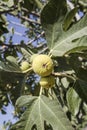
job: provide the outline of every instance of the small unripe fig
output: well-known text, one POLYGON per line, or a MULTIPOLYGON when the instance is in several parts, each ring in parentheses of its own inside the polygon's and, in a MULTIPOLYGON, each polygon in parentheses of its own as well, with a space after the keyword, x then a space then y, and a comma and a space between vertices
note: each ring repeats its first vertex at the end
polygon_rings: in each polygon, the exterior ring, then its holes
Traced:
POLYGON ((29 69, 30 66, 28 62, 27 61, 23 61, 21 64, 21 67, 20 67, 22 71, 24 71, 28 69, 29 69))
POLYGON ((55 80, 54 76, 50 76, 52 75, 45 77, 41 77, 40 82, 41 87, 45 88, 49 88, 53 87, 54 83, 55 85, 55 80))
POLYGON ((33 54, 30 59, 31 64, 33 61, 39 54, 33 54))
POLYGON ((38 55, 33 61, 32 66, 33 71, 39 75, 45 77, 43 76, 48 76, 52 73, 53 69, 53 63, 52 59, 47 55, 42 54, 38 55))

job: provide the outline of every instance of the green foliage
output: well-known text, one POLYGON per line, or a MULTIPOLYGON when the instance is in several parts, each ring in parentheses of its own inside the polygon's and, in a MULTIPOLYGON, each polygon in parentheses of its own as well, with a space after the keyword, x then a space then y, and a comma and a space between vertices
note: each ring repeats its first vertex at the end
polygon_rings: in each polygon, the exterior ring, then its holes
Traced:
POLYGON ((75 88, 77 92, 77 94, 78 92, 80 96, 83 100, 83 101, 87 102, 87 93, 86 95, 87 91, 87 82, 80 79, 78 80, 77 81, 75 85, 75 88))
POLYGON ((35 127, 39 130, 44 130, 44 127, 46 127, 44 123, 45 121, 48 124, 50 124, 52 128, 50 129, 69 130, 73 130, 62 110, 57 100, 51 100, 44 96, 36 97, 35 97, 24 96, 19 98, 16 104, 17 107, 25 107, 23 106, 27 105, 27 109, 24 113, 19 122, 14 126, 13 126, 11 130, 19 129, 20 130, 30 130, 35 127))
POLYGON ((14 5, 14 1, 12 0, 3 0, 3 2, 2 3, 6 5, 8 5, 8 7, 12 7, 14 5))
POLYGON ((15 72, 13 71, 20 72, 21 72, 21 69, 20 69, 16 59, 12 56, 8 56, 7 58, 6 56, 6 62, 4 63, 5 62, 0 62, 0 69, 6 71, 15 72))
POLYGON ((81 99, 74 89, 72 88, 70 88, 67 92, 67 104, 71 113, 75 116, 78 114, 80 105, 81 105, 81 99))
POLYGON ((80 1, 71 0, 69 6, 66 0, 44 0, 46 1, 38 0, 1 0, 0 3, 0 109, 3 114, 7 114, 3 106, 7 106, 11 101, 15 108, 14 115, 16 118, 17 116, 19 120, 14 124, 9 123, 5 124, 3 128, 9 127, 8 130, 70 130, 79 130, 85 128, 87 125, 87 22, 86 5, 87 5, 86 1, 80 1), (45 54, 51 57, 54 64, 54 68, 51 74, 55 79, 55 85, 51 88, 47 89, 40 86, 40 76, 33 72, 32 65, 32 58, 34 54, 37 55, 41 54, 45 54), (21 26, 27 30, 22 34, 17 33, 14 26, 10 31, 9 29, 10 23, 16 26, 21 26), (19 43, 14 43, 14 38, 15 34, 17 34, 28 38, 28 42, 24 41, 22 37, 19 43), (21 71, 20 66, 23 61, 28 61, 30 68, 25 71, 21 71), (76 15, 79 11, 83 11, 83 16, 78 22, 76 15), (20 24, 13 21, 8 20, 8 16, 11 17, 20 19, 20 24), (71 9, 73 5, 75 8, 71 9))
POLYGON ((67 13, 66 17, 65 18, 63 24, 63 29, 66 31, 70 26, 74 17, 75 17, 76 12, 77 14, 78 8, 75 8, 73 9, 67 13))
MULTIPOLYGON (((48 42, 48 46, 50 49, 50 53, 55 56, 62 56, 68 53, 72 53, 72 49, 74 53, 74 49, 75 51, 75 52, 79 50, 79 51, 83 49, 84 51, 84 48, 87 48, 87 46, 84 36, 86 35, 87 23, 87 15, 85 15, 83 19, 82 19, 78 22, 72 26, 71 27, 71 28, 66 31, 63 30, 62 25, 64 17, 63 14, 60 14, 60 16, 59 18, 56 14, 57 13, 58 15, 60 11, 61 12, 60 7, 62 8, 66 7, 65 6, 62 2, 59 8, 55 2, 56 8, 57 8, 59 9, 56 11, 54 6, 55 14, 56 15, 53 15, 57 17, 53 17, 52 16, 52 15, 48 17, 48 12, 49 9, 49 14, 52 11, 53 12, 52 8, 51 10, 49 5, 50 4, 46 5, 48 7, 48 10, 47 10, 43 9, 42 15, 41 19, 42 17, 42 24, 44 29, 46 33, 46 37, 48 42), (50 22, 52 18, 54 19, 53 24, 50 22), (46 17, 47 19, 44 18, 46 17), (58 11, 58 13, 56 12, 58 11)), ((62 11, 64 11, 63 13, 66 13, 65 10, 62 11)), ((64 24, 67 24, 67 21, 65 21, 66 23, 64 24)), ((58 0, 57 2, 59 2, 58 0)))

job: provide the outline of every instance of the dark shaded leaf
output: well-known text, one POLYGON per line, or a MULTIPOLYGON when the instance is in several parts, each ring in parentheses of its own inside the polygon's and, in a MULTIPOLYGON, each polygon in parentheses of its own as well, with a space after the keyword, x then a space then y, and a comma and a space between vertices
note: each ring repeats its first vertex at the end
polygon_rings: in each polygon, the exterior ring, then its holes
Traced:
POLYGON ((32 11, 32 10, 34 6, 34 0, 24 0, 24 2, 23 7, 30 11, 32 11))
POLYGON ((78 79, 75 84, 74 87, 74 88, 78 94, 82 99, 83 101, 87 102, 87 82, 82 80, 78 79))
POLYGON ((62 0, 62 3, 61 0, 50 0, 43 9, 41 13, 41 22, 45 30, 46 28, 46 26, 49 25, 53 24, 57 22, 61 22, 65 15, 67 10, 66 5, 66 1, 64 0, 62 0), (63 7, 63 11, 62 9, 63 7))
POLYGON ((67 14, 63 22, 63 29, 66 31, 69 27, 76 13, 78 9, 79 8, 75 8, 73 9, 69 12, 67 14))
POLYGON ((77 77, 82 80, 87 82, 87 69, 81 68, 80 68, 77 74, 77 77))
POLYGON ((8 29, 6 27, 3 23, 4 22, 0 22, 0 35, 5 34, 3 33, 8 33, 8 29))

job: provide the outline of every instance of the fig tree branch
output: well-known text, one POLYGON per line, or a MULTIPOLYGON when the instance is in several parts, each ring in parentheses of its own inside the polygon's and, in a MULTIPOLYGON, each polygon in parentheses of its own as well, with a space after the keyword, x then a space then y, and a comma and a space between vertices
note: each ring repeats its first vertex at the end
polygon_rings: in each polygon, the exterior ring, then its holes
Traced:
POLYGON ((16 15, 15 15, 10 12, 9 11, 9 15, 11 15, 15 17, 17 17, 30 23, 32 23, 40 25, 42 24, 40 22, 29 18, 18 14, 16 15))
POLYGON ((55 72, 51 74, 56 77, 62 77, 60 78, 65 77, 72 79, 72 80, 76 80, 76 77, 74 77, 71 75, 64 72, 55 72))
MULTIPOLYGON (((11 48, 21 46, 19 47, 23 47, 23 45, 21 44, 15 44, 17 45, 13 44, 7 44, 1 41, 0 42, 0 46, 10 47, 11 48)), ((45 34, 43 30, 41 34, 40 34, 36 37, 28 42, 27 45, 31 45, 30 44, 38 39, 45 34)))
POLYGON ((27 45, 35 41, 45 34, 45 32, 43 30, 39 35, 28 42, 27 45))
POLYGON ((0 14, 8 13, 16 10, 18 7, 15 7, 15 6, 7 10, 6 9, 2 11, 0 11, 0 14))
POLYGON ((41 25, 41 23, 32 19, 28 18, 24 16, 17 15, 19 19, 20 17, 22 20, 26 20, 27 22, 34 23, 40 25, 41 25))

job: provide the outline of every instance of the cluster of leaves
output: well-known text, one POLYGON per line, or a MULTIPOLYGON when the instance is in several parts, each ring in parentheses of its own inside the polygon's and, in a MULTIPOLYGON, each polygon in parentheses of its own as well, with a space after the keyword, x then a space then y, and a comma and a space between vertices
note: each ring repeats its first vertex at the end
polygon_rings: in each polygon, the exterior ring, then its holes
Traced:
POLYGON ((81 11, 85 14, 87 11, 87 1, 85 0, 81 1, 83 0, 77 0, 79 1, 73 0, 71 1, 76 5, 74 6, 78 6, 80 10, 81 11))
POLYGON ((9 129, 14 130, 58 130, 72 130, 74 129, 79 130, 87 125, 87 81, 87 13, 78 22, 77 19, 76 13, 83 10, 82 5, 85 9, 84 3, 86 5, 85 0, 83 2, 80 0, 78 1, 72 0, 71 3, 75 8, 71 10, 68 6, 66 0, 51 0, 47 1, 31 0, 20 0, 19 3, 15 0, 2 0, 0 3, 0 15, 1 13, 0 20, 0 47, 1 45, 0 54, 0 107, 3 113, 3 106, 8 104, 11 100, 14 106, 15 103, 17 104, 15 105, 17 114, 20 119, 16 124, 12 125, 9 129), (39 77, 32 72, 34 71, 29 71, 25 73, 21 72, 20 65, 22 61, 27 60, 30 64, 30 57, 35 53, 43 53, 51 55, 54 62, 54 71, 53 76, 54 74, 56 80, 54 87, 48 90, 44 89, 40 89, 39 80, 38 82, 39 77), (12 40, 12 37, 15 33, 15 29, 13 32, 8 44, 6 44, 5 33, 8 33, 8 23, 6 19, 8 14, 16 17, 20 18, 22 24, 27 25, 28 30, 26 34, 30 38, 31 38, 30 42, 25 44, 24 41, 21 41, 20 44, 15 45, 12 40), (41 43, 37 40, 38 38, 42 41, 46 38, 47 44, 41 43), (35 41, 37 41, 37 45, 34 47, 32 43, 35 41), (3 21, 3 17, 5 18, 3 21))
MULTIPOLYGON (((0 108, 3 113, 6 113, 4 107, 5 106, 7 106, 11 99, 13 104, 15 104, 16 99, 22 94, 20 93, 26 93, 23 91, 19 91, 22 89, 27 91, 29 88, 29 92, 34 93, 34 89, 32 89, 32 87, 25 87, 29 84, 34 88, 34 87, 37 83, 32 82, 35 81, 37 77, 35 75, 31 74, 32 75, 28 78, 27 76, 27 80, 26 85, 23 89, 22 87, 24 76, 25 78, 25 74, 22 73, 20 67, 21 62, 25 60, 29 61, 30 56, 34 53, 37 53, 41 51, 43 47, 46 47, 46 45, 42 43, 41 44, 39 43, 37 44, 38 40, 37 39, 41 36, 37 37, 40 33, 42 31, 41 26, 39 21, 38 23, 39 15, 39 8, 41 7, 37 7, 41 4, 38 1, 39 5, 35 4, 35 1, 24 1, 20 0, 19 2, 15 0, 1 0, 0 3, 0 108), (9 16, 11 17, 12 15, 15 19, 16 18, 20 19, 20 24, 16 25, 22 26, 22 23, 26 29, 27 26, 27 30, 25 33, 30 39, 29 43, 24 44, 26 43, 21 38, 20 43, 15 44, 13 40, 13 38, 15 34, 15 28, 12 28, 12 30, 9 29, 10 22, 8 18, 9 16), (36 44, 38 45, 35 48, 32 43, 36 40, 37 40, 36 44), (9 34, 9 38, 8 43, 6 38, 8 37, 9 34), (30 18, 32 14, 32 19, 30 19, 30 18), (25 3, 28 2, 27 4, 25 3), (10 95, 10 100, 9 98, 10 95)), ((16 24, 16 22, 13 23, 16 24)), ((44 38, 43 35, 42 38, 44 38)))

